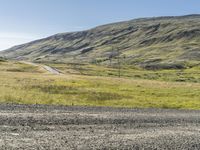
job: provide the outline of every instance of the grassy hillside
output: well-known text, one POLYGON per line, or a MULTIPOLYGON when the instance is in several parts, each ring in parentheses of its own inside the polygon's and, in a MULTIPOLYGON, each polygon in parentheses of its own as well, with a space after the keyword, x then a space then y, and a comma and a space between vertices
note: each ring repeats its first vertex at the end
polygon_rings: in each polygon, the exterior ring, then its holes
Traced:
POLYGON ((146 18, 117 23, 110 24, 93 28, 93 29, 80 32, 64 33, 54 35, 50 37, 14 47, 3 52, 0 52, 0 55, 7 58, 29 60, 39 62, 70 62, 85 63, 102 64, 109 65, 111 60, 113 65, 117 63, 116 56, 120 55, 121 64, 135 66, 150 69, 182 69, 199 65, 200 61, 200 15, 188 15, 190 16, 171 17, 146 18))
POLYGON ((103 77, 96 76, 78 75, 66 73, 65 75, 53 75, 49 74, 37 66, 33 66, 17 62, 11 62, 5 61, 0 63, 0 103, 7 103, 36 104, 46 104, 69 105, 78 105, 101 106, 127 107, 146 108, 146 107, 163 108, 196 109, 200 109, 200 103, 199 99, 200 91, 200 83, 178 82, 171 82, 139 79, 121 78, 101 76, 103 77))

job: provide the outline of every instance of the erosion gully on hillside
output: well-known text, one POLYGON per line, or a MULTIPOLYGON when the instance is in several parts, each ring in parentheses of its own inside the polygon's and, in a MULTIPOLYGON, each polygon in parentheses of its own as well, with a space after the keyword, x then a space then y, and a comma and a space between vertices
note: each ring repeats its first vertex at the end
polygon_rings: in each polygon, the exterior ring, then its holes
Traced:
POLYGON ((46 149, 50 150, 57 149, 85 149, 83 150, 92 149, 181 149, 179 150, 188 149, 200 149, 200 111, 178 110, 145 109, 126 109, 112 108, 90 107, 74 107, 54 106, 32 105, 12 105, 9 104, 5 105, 0 105, 0 149, 34 149, 46 149))

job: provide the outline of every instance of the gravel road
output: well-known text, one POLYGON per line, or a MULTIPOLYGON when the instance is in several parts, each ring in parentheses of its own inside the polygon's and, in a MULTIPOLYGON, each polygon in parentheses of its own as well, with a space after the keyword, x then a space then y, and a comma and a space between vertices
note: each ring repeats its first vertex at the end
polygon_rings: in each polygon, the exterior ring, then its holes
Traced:
POLYGON ((49 66, 43 65, 42 67, 49 72, 53 74, 60 75, 61 74, 58 70, 53 68, 49 66))
POLYGON ((0 150, 9 149, 48 150, 61 149, 65 150, 70 149, 81 149, 85 150, 90 149, 148 149, 178 149, 182 150, 187 149, 196 150, 200 149, 200 111, 174 110, 148 109, 120 109, 112 108, 90 107, 71 107, 55 106, 33 105, 15 105, 5 104, 0 106, 0 150))
POLYGON ((56 69, 49 66, 35 63, 31 62, 23 61, 21 61, 22 63, 34 66, 37 66, 42 68, 52 74, 59 75, 63 74, 61 73, 59 73, 61 72, 56 69))

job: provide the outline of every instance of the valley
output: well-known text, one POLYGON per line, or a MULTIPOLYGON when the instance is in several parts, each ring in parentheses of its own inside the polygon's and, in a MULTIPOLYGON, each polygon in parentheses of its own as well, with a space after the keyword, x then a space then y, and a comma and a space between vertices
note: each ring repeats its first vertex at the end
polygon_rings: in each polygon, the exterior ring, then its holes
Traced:
POLYGON ((196 0, 183 1, 179 0, 156 0, 152 1, 142 0, 128 0, 124 1, 108 0, 61 0, 57 1, 51 0, 0 0, 0 127, 0 150, 200 150, 200 8, 200 1, 196 0))

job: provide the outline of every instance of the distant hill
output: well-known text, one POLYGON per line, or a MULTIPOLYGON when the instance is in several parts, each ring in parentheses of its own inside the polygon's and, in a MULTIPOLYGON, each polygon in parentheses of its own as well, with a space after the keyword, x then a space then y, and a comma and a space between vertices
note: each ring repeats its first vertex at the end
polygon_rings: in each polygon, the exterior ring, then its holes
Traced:
MULTIPOLYGON (((6 57, 10 59, 19 59, 44 62, 46 61, 63 62, 80 62, 108 64, 110 57, 120 54, 121 63, 139 66, 149 69, 156 69, 163 68, 167 69, 176 68, 180 69, 189 66, 199 65, 200 61, 200 15, 186 15, 188 16, 170 17, 144 18, 127 21, 100 26, 89 30, 79 32, 63 33, 58 34, 42 39, 21 45, 13 47, 7 50, 0 52, 0 56, 6 57)), ((117 61, 113 57, 113 62, 117 61)))

